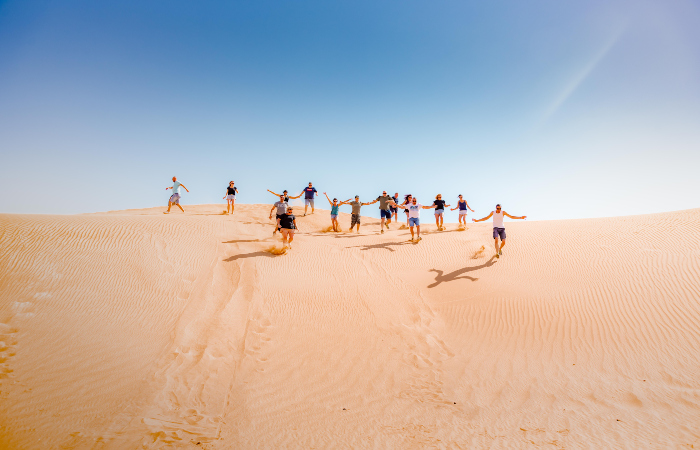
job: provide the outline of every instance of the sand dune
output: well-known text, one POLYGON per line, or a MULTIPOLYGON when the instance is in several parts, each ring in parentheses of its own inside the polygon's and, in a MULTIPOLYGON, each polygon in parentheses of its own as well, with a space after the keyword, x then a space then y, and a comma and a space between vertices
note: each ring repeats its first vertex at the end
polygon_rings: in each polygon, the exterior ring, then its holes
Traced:
MULTIPOLYGON (((408 231, 393 229, 380 236, 377 218, 363 218, 362 234, 328 233, 328 211, 297 219, 302 231, 290 252, 275 256, 268 205, 239 205, 235 216, 220 215, 225 205, 201 205, 165 217, 161 208, 76 216, 0 215, 0 449, 103 449, 444 448, 448 449, 579 448, 700 448, 700 210, 629 217, 507 224, 509 242, 501 259, 493 257, 490 224, 472 224, 463 232, 451 223, 443 233, 427 224, 422 243, 411 244, 408 231)), ((348 229, 350 215, 340 214, 341 228, 348 229)))

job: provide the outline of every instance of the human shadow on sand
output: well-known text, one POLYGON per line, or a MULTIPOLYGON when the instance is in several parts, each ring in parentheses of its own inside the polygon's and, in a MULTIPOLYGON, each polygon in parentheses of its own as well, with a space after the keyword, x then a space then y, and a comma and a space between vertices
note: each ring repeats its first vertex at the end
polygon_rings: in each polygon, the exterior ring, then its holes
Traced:
POLYGON ((484 264, 477 266, 463 268, 446 274, 442 270, 432 269, 428 270, 436 273, 435 282, 427 286, 429 288, 433 288, 444 282, 448 282, 460 279, 468 279, 472 281, 476 281, 479 279, 468 276, 461 276, 463 274, 489 267, 496 263, 494 256, 484 264))
POLYGON ((262 240, 258 239, 242 239, 238 240, 224 241, 222 243, 228 244, 229 243, 240 243, 255 242, 259 242, 262 240))
POLYGON ((245 254, 241 254, 235 255, 223 260, 229 262, 241 259, 253 258, 258 257, 262 257, 275 258, 276 256, 268 252, 262 251, 254 252, 245 254))
POLYGON ((374 249, 385 249, 391 252, 396 251, 390 246, 397 246, 406 245, 410 242, 402 241, 400 242, 390 242, 378 244, 370 245, 363 245, 352 247, 353 248, 359 248, 363 251, 374 249))

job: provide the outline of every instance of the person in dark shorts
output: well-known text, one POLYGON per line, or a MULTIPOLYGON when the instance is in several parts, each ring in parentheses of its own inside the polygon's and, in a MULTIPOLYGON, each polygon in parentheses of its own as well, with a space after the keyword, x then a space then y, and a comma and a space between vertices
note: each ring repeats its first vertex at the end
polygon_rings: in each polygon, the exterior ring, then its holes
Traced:
POLYGON ((462 226, 466 227, 467 208, 473 212, 475 212, 469 206, 466 200, 463 200, 463 196, 459 195, 458 205, 456 207, 451 209, 452 210, 459 209, 459 223, 460 227, 462 226))
POLYGON ((173 187, 167 187, 166 190, 171 189, 173 190, 173 194, 169 197, 168 207, 167 211, 163 214, 169 214, 171 209, 172 205, 176 205, 184 214, 184 210, 181 206, 179 202, 180 198, 179 188, 182 187, 189 193, 190 192, 185 186, 185 185, 177 181, 177 178, 174 176, 172 179, 173 183, 173 187))
POLYGON ((289 207, 288 203, 285 199, 285 195, 281 194, 279 196, 279 201, 275 203, 271 209, 269 218, 272 219, 272 215, 273 211, 276 211, 276 224, 275 229, 273 233, 273 237, 277 231, 281 231, 279 225, 279 221, 282 216, 286 213, 289 207))
POLYGON ((445 208, 450 206, 443 200, 441 194, 438 194, 435 201, 433 203, 435 210, 435 216, 436 224, 438 231, 443 230, 444 218, 444 212, 445 208))
POLYGON ((337 219, 339 212, 339 207, 344 204, 348 203, 351 200, 349 199, 343 202, 338 202, 337 198, 333 198, 332 202, 325 191, 324 194, 328 201, 331 206, 331 214, 332 228, 334 232, 340 232, 337 219))
POLYGON ((351 224, 349 232, 352 232, 355 225, 357 225, 357 232, 360 233, 360 225, 361 225, 360 221, 361 217, 360 214, 361 206, 369 205, 374 202, 362 203, 359 200, 359 196, 355 195, 355 200, 347 203, 352 206, 351 220, 351 224))
POLYGON ((517 217, 510 215, 501 209, 501 205, 497 203, 496 209, 487 216, 481 219, 471 219, 475 222, 485 221, 486 220, 493 216, 493 236, 495 243, 496 257, 499 258, 502 254, 502 249, 505 245, 506 241, 506 234, 503 221, 505 216, 506 216, 512 219, 526 219, 526 216, 517 217), (501 242, 500 247, 498 242, 500 237, 501 242))
POLYGON ((395 202, 392 197, 388 196, 386 191, 383 191, 382 195, 377 197, 371 204, 378 202, 380 203, 379 207, 381 220, 381 233, 384 234, 384 226, 386 225, 387 230, 389 229, 389 225, 391 222, 392 213, 390 209, 391 204, 395 202))
POLYGON ((295 231, 298 230, 296 223, 295 217, 293 213, 293 207, 290 206, 286 211, 281 217, 277 219, 277 224, 281 231, 283 239, 283 245, 291 248, 291 244, 294 238, 295 231))
POLYGON ((312 209, 312 215, 314 212, 314 200, 316 193, 317 195, 317 190, 313 186, 311 182, 309 182, 308 187, 304 188, 304 189, 300 195, 301 197, 302 193, 305 197, 305 205, 304 216, 306 216, 308 206, 310 205, 312 209))
POLYGON ((230 182, 227 188, 227 193, 223 198, 227 200, 227 214, 234 214, 236 193, 238 193, 238 189, 234 186, 234 181, 230 181, 230 182))
POLYGON ((394 201, 394 206, 390 206, 390 210, 395 221, 398 223, 398 208, 396 205, 399 201, 399 194, 398 192, 392 197, 393 203, 394 201))

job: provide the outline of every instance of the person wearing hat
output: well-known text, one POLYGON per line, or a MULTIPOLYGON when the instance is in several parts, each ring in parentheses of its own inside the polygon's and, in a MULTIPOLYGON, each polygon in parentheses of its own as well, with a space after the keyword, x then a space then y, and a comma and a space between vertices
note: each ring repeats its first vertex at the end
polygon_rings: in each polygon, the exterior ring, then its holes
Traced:
POLYGON ((355 225, 357 225, 357 231, 359 234, 360 228, 360 214, 361 206, 368 205, 372 203, 361 203, 357 194, 355 200, 351 202, 346 202, 352 206, 351 223, 350 227, 349 232, 352 232, 355 225))
POLYGON ((505 216, 506 216, 512 219, 526 219, 526 216, 515 217, 503 211, 500 204, 496 204, 496 209, 487 216, 481 219, 471 219, 475 222, 485 221, 486 220, 493 216, 493 236, 495 243, 496 257, 499 258, 502 254, 502 249, 505 245, 506 241, 506 234, 503 221, 505 216), (498 242, 500 237, 501 242, 500 247, 498 242))
POLYGON ((332 202, 325 191, 324 194, 328 201, 331 206, 331 214, 332 228, 334 232, 339 232, 338 223, 337 219, 339 211, 339 206, 348 203, 351 199, 338 203, 337 197, 332 200, 332 202))
POLYGON ((234 214, 235 202, 235 198, 238 191, 234 184, 234 181, 230 181, 230 182, 227 188, 227 193, 224 197, 227 201, 227 214, 234 214))
POLYGON ((283 245, 291 248, 291 244, 294 238, 295 230, 298 230, 296 223, 295 217, 293 213, 293 207, 289 206, 281 217, 277 219, 277 224, 281 231, 283 239, 283 245))

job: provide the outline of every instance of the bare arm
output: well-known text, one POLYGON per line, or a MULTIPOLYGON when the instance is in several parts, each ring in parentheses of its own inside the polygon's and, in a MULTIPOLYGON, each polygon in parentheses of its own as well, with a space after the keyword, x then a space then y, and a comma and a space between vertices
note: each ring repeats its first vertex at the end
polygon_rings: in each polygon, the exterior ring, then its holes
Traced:
POLYGON ((516 217, 511 215, 504 211, 503 210, 504 215, 512 219, 526 219, 526 216, 522 216, 516 217))
POLYGON ((268 189, 267 190, 267 191, 278 197, 282 194, 278 194, 268 189))
POLYGON ((328 196, 326 192, 324 192, 324 194, 326 197, 330 205, 332 206, 332 203, 328 196))
POLYGON ((435 205, 432 205, 428 206, 422 206, 422 209, 433 209, 437 206, 435 205))
POLYGON ((181 185, 188 193, 190 192, 184 184, 181 184, 181 185))
POLYGON ((471 208, 468 204, 468 203, 465 199, 465 203, 467 207, 467 208, 473 212, 475 211, 472 209, 471 208))
POLYGON ((269 218, 271 219, 272 218, 272 214, 273 212, 276 208, 273 204, 271 211, 270 209, 270 214, 269 218))
POLYGON ((302 194, 301 194, 298 194, 300 195, 293 197, 291 196, 288 198, 293 199, 297 199, 301 197, 301 195, 304 195, 303 194, 303 191, 302 194))
POLYGON ((493 213, 492 211, 489 215, 481 219, 472 219, 474 223, 475 222, 479 222, 487 220, 491 217, 492 217, 493 213))

